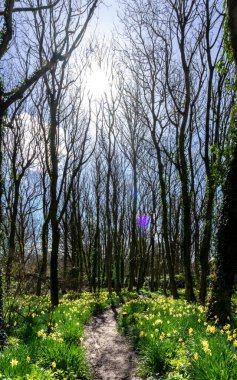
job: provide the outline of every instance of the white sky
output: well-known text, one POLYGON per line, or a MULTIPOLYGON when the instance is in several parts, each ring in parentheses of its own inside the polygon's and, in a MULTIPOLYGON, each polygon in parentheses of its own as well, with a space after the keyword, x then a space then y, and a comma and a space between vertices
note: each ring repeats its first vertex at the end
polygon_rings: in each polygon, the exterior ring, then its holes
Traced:
POLYGON ((98 32, 106 35, 111 33, 114 25, 115 22, 116 24, 117 18, 118 4, 118 0, 105 0, 103 5, 102 3, 98 8, 97 15, 98 13, 98 19, 97 24, 98 32))
MULTIPOLYGON (((99 67, 97 63, 99 59, 105 58, 106 65, 106 54, 108 53, 106 50, 106 46, 109 47, 111 40, 113 31, 116 25, 118 25, 119 20, 117 14, 119 10, 119 0, 102 0, 100 5, 97 8, 95 13, 90 21, 87 31, 82 44, 86 46, 88 41, 92 41, 97 42, 98 46, 102 48, 101 52, 98 52, 98 57, 95 49, 95 57, 94 55, 95 62, 85 74, 87 86, 90 93, 93 94, 94 99, 98 101, 105 92, 109 91, 109 79, 105 69, 99 67)), ((92 61, 93 63, 93 56, 92 61)))
POLYGON ((90 22, 88 29, 89 34, 94 32, 96 27, 96 37, 101 36, 101 37, 110 38, 112 31, 114 27, 114 24, 116 24, 118 19, 117 16, 117 12, 119 8, 118 1, 119 0, 103 0, 103 4, 102 2, 97 8, 95 13, 90 22))

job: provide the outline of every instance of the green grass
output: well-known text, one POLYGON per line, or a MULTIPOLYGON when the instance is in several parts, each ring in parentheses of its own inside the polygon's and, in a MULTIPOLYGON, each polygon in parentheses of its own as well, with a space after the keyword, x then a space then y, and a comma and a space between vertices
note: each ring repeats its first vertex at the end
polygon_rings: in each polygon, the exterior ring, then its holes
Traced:
POLYGON ((90 293, 84 293, 80 297, 76 294, 69 294, 61 298, 59 307, 52 310, 50 306, 49 297, 43 297, 27 296, 17 299, 14 303, 14 308, 11 308, 11 316, 7 315, 8 325, 8 344, 0 354, 0 379, 8 380, 15 379, 29 380, 62 379, 77 379, 88 380, 92 378, 88 367, 82 342, 83 342, 84 327, 91 315, 101 312, 112 304, 119 304, 119 299, 114 293, 110 298, 107 292, 102 292, 98 295, 90 293))
POLYGON ((129 336, 139 353, 141 362, 140 370, 141 376, 153 376, 153 378, 179 380, 183 379, 194 380, 237 380, 237 330, 233 326, 227 325, 222 329, 217 328, 217 324, 207 324, 205 321, 205 308, 199 305, 189 304, 183 300, 176 301, 157 294, 152 294, 153 299, 137 300, 133 300, 124 305, 120 316, 119 323, 120 329, 129 336))
MULTIPOLYGON (((54 309, 50 307, 49 297, 42 297, 28 296, 17 298, 10 312, 6 314, 8 339, 8 344, 0 354, 0 379, 9 380, 43 380, 47 379, 70 380, 74 379, 91 380, 92 376, 89 370, 83 345, 83 338, 85 325, 93 314, 98 314, 112 305, 118 305, 122 298, 125 303, 122 308, 118 323, 121 330, 128 335, 139 354, 141 376, 161 380, 237 380, 237 330, 234 325, 227 324, 223 329, 218 328, 216 324, 206 324, 205 319, 205 308, 199 305, 189 304, 183 300, 175 301, 160 294, 142 291, 139 298, 137 292, 130 293, 123 292, 121 299, 114 294, 110 297, 106 291, 99 294, 85 293, 79 295, 75 293, 67 294, 61 298, 59 307, 54 309)), ((13 301, 9 299, 9 305, 13 301)))

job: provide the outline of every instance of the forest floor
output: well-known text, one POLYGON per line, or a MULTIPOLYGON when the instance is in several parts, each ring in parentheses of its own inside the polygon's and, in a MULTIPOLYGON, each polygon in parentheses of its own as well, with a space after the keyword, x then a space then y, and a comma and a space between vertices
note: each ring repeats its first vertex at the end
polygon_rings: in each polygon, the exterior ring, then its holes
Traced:
POLYGON ((136 356, 134 352, 125 337, 121 336, 117 330, 116 323, 117 311, 110 309, 98 316, 93 316, 86 330, 84 343, 86 348, 89 361, 91 365, 95 380, 141 380, 136 374, 137 370, 137 365, 136 356))

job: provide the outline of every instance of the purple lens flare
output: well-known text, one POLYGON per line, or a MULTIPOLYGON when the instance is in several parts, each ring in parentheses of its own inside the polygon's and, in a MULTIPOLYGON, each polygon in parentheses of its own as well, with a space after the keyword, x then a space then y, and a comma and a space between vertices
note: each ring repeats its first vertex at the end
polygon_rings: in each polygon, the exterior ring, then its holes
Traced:
POLYGON ((142 229, 147 229, 148 225, 149 227, 150 220, 150 216, 146 214, 142 214, 137 217, 137 225, 142 229))

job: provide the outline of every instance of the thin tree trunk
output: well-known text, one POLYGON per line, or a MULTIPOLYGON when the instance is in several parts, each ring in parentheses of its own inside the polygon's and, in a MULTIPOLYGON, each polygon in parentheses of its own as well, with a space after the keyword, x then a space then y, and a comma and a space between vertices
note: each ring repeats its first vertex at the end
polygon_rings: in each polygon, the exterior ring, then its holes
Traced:
POLYGON ((37 283, 36 291, 36 295, 39 296, 41 295, 41 289, 43 281, 45 281, 46 277, 47 266, 48 248, 48 234, 49 220, 47 217, 46 220, 44 222, 42 229, 42 261, 41 263, 39 275, 37 283))
MULTIPOLYGON (((112 291, 112 248, 111 225, 111 219, 110 202, 109 204, 110 198, 110 188, 111 168, 111 160, 110 156, 111 152, 111 148, 109 148, 109 153, 108 168, 106 182, 106 216, 107 226, 106 224, 107 232, 106 253, 106 275, 107 285, 109 293, 113 292, 112 291)), ((110 141, 110 147, 111 145, 111 139, 110 141)))
POLYGON ((64 229, 64 248, 63 265, 63 287, 62 289, 63 293, 66 293, 67 285, 67 270, 68 252, 68 218, 67 211, 65 212, 64 229))
POLYGON ((82 235, 82 231, 81 218, 80 210, 79 208, 78 217, 78 265, 79 269, 78 288, 79 292, 82 292, 83 282, 83 261, 85 264, 85 268, 87 268, 87 274, 90 287, 91 287, 91 271, 89 267, 86 263, 86 260, 83 245, 82 235))
POLYGON ((166 185, 164 179, 164 168, 162 162, 161 154, 159 145, 158 144, 155 136, 153 134, 153 141, 155 145, 158 164, 159 174, 159 179, 161 192, 162 214, 162 226, 163 234, 165 249, 165 255, 166 257, 169 276, 171 292, 174 299, 178 299, 179 297, 177 290, 177 287, 175 281, 174 269, 172 261, 170 244, 169 244, 168 221, 168 214, 166 194, 166 185))
MULTIPOLYGON (((4 234, 3 219, 3 204, 2 206, 3 198, 3 185, 4 187, 3 178, 2 166, 3 164, 3 156, 2 152, 3 148, 3 133, 4 129, 3 116, 4 116, 1 112, 1 99, 0 101, 0 346, 3 346, 7 337, 5 331, 5 324, 3 316, 3 289, 2 277, 3 275, 2 270, 2 266, 3 238, 4 234)), ((0 77, 0 100, 2 97, 2 93, 3 91, 1 79, 0 77)))
POLYGON ((151 241, 151 250, 150 267, 151 278, 150 283, 150 290, 153 292, 155 289, 155 283, 154 285, 155 277, 155 242, 154 235, 152 232, 151 241))
POLYGON ((6 265, 6 288, 8 292, 10 289, 11 282, 12 268, 12 264, 14 259, 15 253, 15 242, 16 228, 16 224, 18 209, 19 196, 20 186, 20 181, 15 181, 14 186, 15 186, 14 193, 14 199, 11 217, 10 230, 9 238, 8 243, 8 253, 6 265))
POLYGON ((98 263, 99 255, 99 241, 100 229, 99 222, 100 224, 99 211, 99 205, 100 201, 98 195, 97 193, 96 208, 96 228, 94 240, 94 244, 92 268, 92 288, 95 293, 98 283, 98 269, 99 261, 98 263))
POLYGON ((186 90, 186 100, 184 113, 182 122, 180 127, 179 144, 179 162, 178 164, 181 184, 182 202, 182 240, 181 247, 183 259, 185 279, 185 296, 188 301, 196 301, 196 299, 193 288, 193 283, 191 267, 191 202, 188 181, 188 170, 185 152, 185 137, 187 121, 188 121, 190 100, 190 89, 189 68, 187 67, 186 60, 184 54, 184 36, 181 42, 181 55, 183 63, 184 72, 185 76, 186 90))
POLYGON ((161 247, 161 252, 163 263, 163 290, 164 294, 167 298, 168 295, 167 294, 167 288, 166 271, 166 262, 164 250, 164 243, 162 238, 161 247))
POLYGON ((50 282, 51 286, 51 302, 52 306, 58 306, 59 302, 59 298, 58 279, 58 255, 60 236, 59 227, 57 222, 53 217, 52 226, 52 243, 51 258, 50 262, 51 276, 50 282))
POLYGON ((212 227, 213 211, 213 205, 215 193, 213 186, 209 185, 212 187, 209 189, 205 215, 204 220, 205 222, 202 241, 200 249, 200 260, 201 270, 200 291, 199 296, 201 304, 205 304, 207 292, 207 278, 209 274, 209 254, 211 242, 212 227))
POLYGON ((136 161, 133 166, 133 192, 134 194, 132 208, 132 224, 131 229, 132 227, 131 236, 131 243, 129 259, 129 283, 128 290, 131 291, 133 290, 135 280, 136 268, 136 254, 137 246, 136 248, 137 242, 136 224, 137 208, 137 176, 136 161))
POLYGON ((50 143, 50 159, 51 163, 50 184, 50 196, 51 200, 50 207, 50 216, 52 235, 52 245, 50 265, 51 279, 51 300, 52 306, 58 306, 59 301, 58 286, 58 254, 60 237, 59 226, 57 216, 58 204, 57 195, 58 173, 57 141, 57 120, 56 116, 57 112, 57 105, 54 96, 54 94, 50 94, 50 131, 49 135, 50 143))

